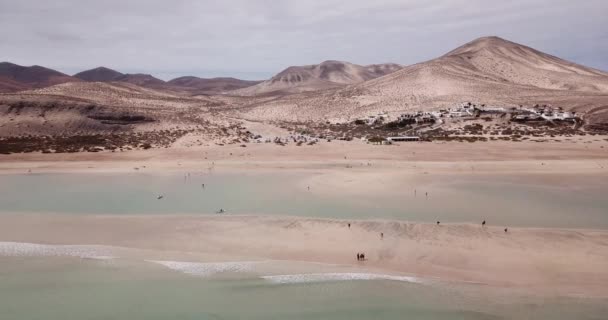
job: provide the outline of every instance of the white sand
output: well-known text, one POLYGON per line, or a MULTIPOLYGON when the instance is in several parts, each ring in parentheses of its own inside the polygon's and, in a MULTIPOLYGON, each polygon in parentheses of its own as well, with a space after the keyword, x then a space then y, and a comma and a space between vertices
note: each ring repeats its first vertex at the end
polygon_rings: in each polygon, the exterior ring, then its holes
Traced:
MULTIPOLYGON (((198 254, 208 262, 229 261, 255 261, 274 260, 315 262, 376 269, 381 274, 406 274, 421 278, 436 278, 448 281, 461 281, 485 283, 490 285, 525 288, 532 291, 545 291, 566 293, 577 292, 590 295, 608 294, 608 231, 590 230, 526 229, 511 229, 506 233, 500 228, 471 225, 436 225, 389 221, 353 221, 350 230, 345 221, 304 218, 245 216, 216 217, 166 216, 115 216, 27 215, 1 215, 0 232, 1 241, 71 245, 69 244, 90 244, 134 248, 154 251, 156 257, 167 251, 171 261, 194 261, 198 254), (356 252, 364 252, 368 260, 364 262, 356 261, 356 252), (384 233, 384 239, 379 238, 380 231, 384 233)), ((206 265, 199 270, 214 270, 213 265, 206 265)), ((229 268, 247 268, 240 263, 229 268)))

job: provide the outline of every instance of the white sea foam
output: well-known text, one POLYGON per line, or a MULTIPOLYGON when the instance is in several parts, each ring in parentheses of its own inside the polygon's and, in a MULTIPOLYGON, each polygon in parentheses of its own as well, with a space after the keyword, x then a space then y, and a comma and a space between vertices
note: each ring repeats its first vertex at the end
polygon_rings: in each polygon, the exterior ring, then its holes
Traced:
POLYGON ((108 260, 114 258, 108 248, 99 246, 73 245, 49 245, 28 243, 10 242, 0 242, 0 256, 21 257, 50 256, 67 256, 101 260, 108 260))
POLYGON ((112 260, 116 258, 117 257, 111 256, 87 256, 82 258, 97 260, 104 260, 102 261, 112 260))
POLYGON ((186 274, 204 277, 219 273, 225 273, 227 272, 232 273, 251 272, 259 262, 241 261, 243 262, 222 262, 206 263, 192 262, 170 261, 161 261, 149 260, 147 261, 162 265, 172 270, 178 271, 186 274))
POLYGON ((416 277, 404 276, 398 276, 367 273, 315 273, 311 274, 276 275, 264 276, 261 278, 276 284, 288 284, 311 283, 326 282, 345 281, 368 280, 383 280, 416 283, 421 283, 422 281, 416 277))

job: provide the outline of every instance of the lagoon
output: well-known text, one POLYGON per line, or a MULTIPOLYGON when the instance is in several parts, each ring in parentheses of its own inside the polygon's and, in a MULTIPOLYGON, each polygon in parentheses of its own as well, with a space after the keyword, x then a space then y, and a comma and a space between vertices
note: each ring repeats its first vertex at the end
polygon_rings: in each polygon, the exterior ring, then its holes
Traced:
MULTIPOLYGON (((46 213, 138 215, 143 214, 214 214, 222 208, 227 214, 282 215, 344 219, 389 219, 432 223, 438 220, 455 223, 478 223, 484 219, 495 225, 526 227, 587 228, 608 229, 608 199, 605 195, 608 184, 602 177, 588 177, 586 186, 574 188, 567 185, 554 185, 549 182, 530 183, 530 177, 480 175, 473 177, 436 176, 416 181, 398 178, 387 187, 370 186, 370 192, 354 192, 350 189, 329 189, 317 184, 325 179, 335 179, 318 172, 306 173, 257 173, 246 172, 240 173, 196 174, 178 173, 156 174, 141 173, 89 174, 5 174, 0 176, 0 213, 46 213)), ((365 189, 364 180, 358 181, 354 173, 351 180, 342 182, 363 185, 360 189, 365 189)))

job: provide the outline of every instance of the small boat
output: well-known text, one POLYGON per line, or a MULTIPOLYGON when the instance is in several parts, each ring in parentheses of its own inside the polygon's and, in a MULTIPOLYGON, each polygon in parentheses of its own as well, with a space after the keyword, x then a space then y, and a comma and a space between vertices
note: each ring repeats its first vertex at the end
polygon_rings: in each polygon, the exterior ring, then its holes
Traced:
POLYGON ((157 198, 157 200, 163 199, 165 197, 163 195, 159 195, 157 198))

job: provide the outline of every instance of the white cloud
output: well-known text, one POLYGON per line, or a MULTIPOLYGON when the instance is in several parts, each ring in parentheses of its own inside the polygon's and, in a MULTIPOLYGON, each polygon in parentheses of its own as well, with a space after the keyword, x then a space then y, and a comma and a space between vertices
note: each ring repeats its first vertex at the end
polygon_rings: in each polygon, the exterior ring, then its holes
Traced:
POLYGON ((69 0, 42 1, 28 0, 0 0, 0 59, 28 65, 37 63, 71 73, 102 65, 130 72, 147 72, 168 77, 190 74, 202 76, 233 75, 251 78, 267 77, 287 66, 314 63, 329 59, 345 60, 363 64, 393 61, 404 64, 410 64, 433 58, 480 36, 497 35, 581 63, 608 70, 608 20, 604 17, 608 10, 608 0, 590 0, 579 2, 560 0, 516 0, 512 1, 446 0, 427 1, 419 0, 312 0, 306 1, 282 0, 227 0, 223 1, 191 0, 162 1, 158 0, 104 1, 69 0))

